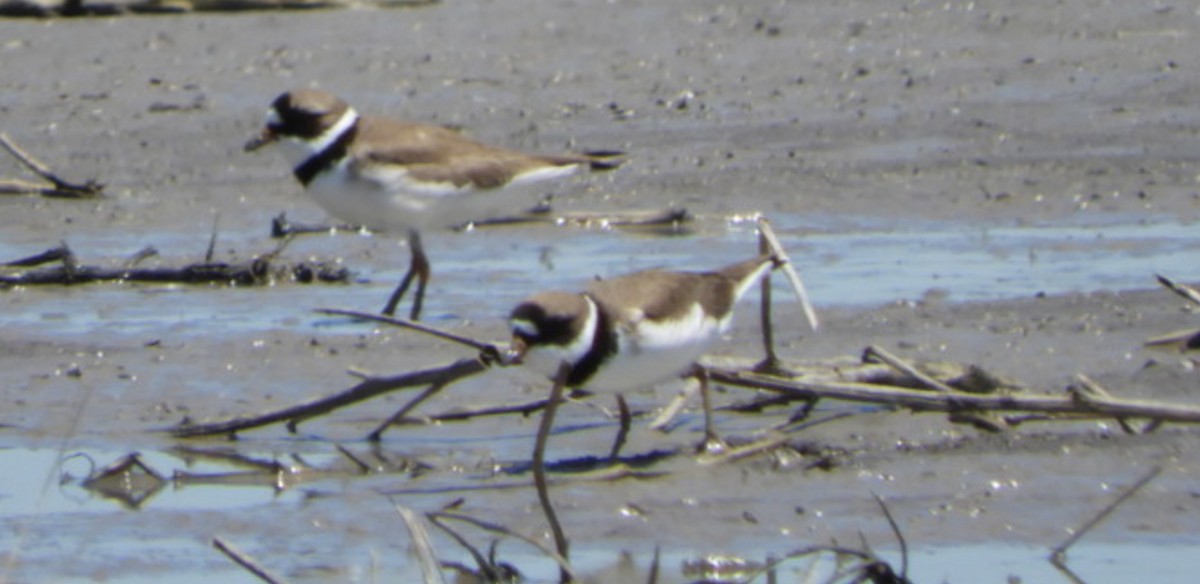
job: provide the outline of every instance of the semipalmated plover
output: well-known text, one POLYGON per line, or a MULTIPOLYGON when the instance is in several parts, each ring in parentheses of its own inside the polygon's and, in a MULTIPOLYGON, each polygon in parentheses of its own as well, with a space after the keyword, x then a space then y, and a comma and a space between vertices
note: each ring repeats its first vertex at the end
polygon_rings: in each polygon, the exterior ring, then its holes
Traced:
POLYGON ((382 312, 390 316, 415 277, 418 285, 409 318, 418 319, 431 269, 418 235, 421 229, 446 227, 525 210, 519 206, 522 195, 532 203, 535 183, 567 176, 582 169, 607 170, 622 164, 621 152, 554 155, 533 155, 482 144, 447 128, 360 115, 342 99, 323 91, 302 88, 282 94, 271 104, 264 129, 244 147, 248 152, 279 141, 297 179, 325 210, 338 219, 374 230, 406 232, 412 256, 410 268, 382 312))
MULTIPOLYGON (((554 536, 558 553, 566 558, 568 551, 567 541, 550 500, 544 460, 545 450, 559 401, 565 388, 584 388, 596 391, 620 392, 648 387, 692 370, 699 381, 705 415, 705 449, 721 448, 722 444, 714 431, 707 393, 707 378, 696 360, 729 329, 737 300, 766 272, 783 263, 774 255, 767 254, 711 272, 686 272, 648 270, 592 283, 582 294, 556 291, 539 293, 521 302, 510 312, 511 344, 504 361, 510 364, 523 364, 553 379, 553 386, 538 430, 532 460, 532 470, 539 501, 554 536)), ((625 418, 611 456, 615 458, 626 429, 625 418)))
MULTIPOLYGON (((736 302, 764 274, 780 264, 774 255, 764 255, 711 272, 686 272, 649 270, 594 282, 583 293, 545 292, 532 296, 514 308, 509 317, 512 336, 507 362, 523 364, 547 376, 554 376, 562 363, 570 366, 564 386, 603 392, 621 392, 645 388, 692 371, 699 357, 729 330, 736 302)), ((706 441, 715 441, 703 376, 698 376, 705 405, 706 441)))

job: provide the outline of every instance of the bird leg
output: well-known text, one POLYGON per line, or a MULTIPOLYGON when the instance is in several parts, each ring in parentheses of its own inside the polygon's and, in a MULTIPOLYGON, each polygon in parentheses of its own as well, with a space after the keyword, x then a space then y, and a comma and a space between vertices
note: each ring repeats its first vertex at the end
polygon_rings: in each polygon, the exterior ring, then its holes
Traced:
POLYGON ((609 455, 610 460, 617 461, 619 457, 619 453, 626 441, 631 425, 631 412, 622 394, 617 393, 616 400, 619 412, 619 418, 620 426, 609 455))
MULTIPOLYGON (((566 382, 572 366, 565 361, 560 366, 555 378, 552 390, 543 412, 536 439, 532 462, 532 468, 537 495, 554 537, 557 552, 566 561, 569 557, 568 543, 550 500, 545 472, 545 449, 559 403, 561 402, 566 382)), ((565 569, 560 567, 560 582, 570 582, 570 575, 565 569)))
POLYGON ((415 278, 417 282, 417 286, 409 319, 414 321, 419 320, 419 316, 423 303, 426 287, 431 275, 431 269, 429 261, 423 249, 419 233, 414 230, 409 233, 408 238, 411 254, 410 268, 385 305, 382 314, 389 316, 393 316, 398 305, 415 278))
POLYGON ((709 393, 709 376, 706 368, 698 363, 693 366, 692 375, 698 382, 702 405, 704 411, 705 429, 705 437, 702 443, 698 445, 698 451, 714 454, 727 450, 727 445, 719 436, 715 430, 709 393))

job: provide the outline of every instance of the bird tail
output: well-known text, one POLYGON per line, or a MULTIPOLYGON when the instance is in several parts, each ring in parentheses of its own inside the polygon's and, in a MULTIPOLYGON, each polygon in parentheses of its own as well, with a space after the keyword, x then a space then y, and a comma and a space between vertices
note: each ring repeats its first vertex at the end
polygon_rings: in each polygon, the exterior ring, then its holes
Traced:
POLYGON ((622 165, 627 161, 626 155, 623 151, 609 150, 585 151, 583 154, 589 164, 591 170, 596 171, 612 170, 622 165))
POLYGON ((739 298, 767 272, 778 266, 778 258, 773 254, 764 254, 755 258, 730 265, 718 270, 718 273, 732 281, 736 290, 735 298, 739 298))

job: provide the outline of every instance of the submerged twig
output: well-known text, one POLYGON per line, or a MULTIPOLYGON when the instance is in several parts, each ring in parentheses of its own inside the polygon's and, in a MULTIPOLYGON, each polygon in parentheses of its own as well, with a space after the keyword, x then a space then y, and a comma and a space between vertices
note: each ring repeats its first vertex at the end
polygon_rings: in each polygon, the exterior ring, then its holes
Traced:
POLYGON ((872 493, 875 499, 883 513, 888 523, 897 539, 901 555, 901 567, 900 578, 905 580, 907 579, 908 559, 908 549, 906 540, 886 503, 882 497, 875 493, 872 493))
POLYGON ((271 574, 265 569, 259 566, 255 560, 223 540, 219 537, 212 538, 212 544, 217 550, 236 563, 261 580, 270 584, 283 584, 284 580, 271 574))
POLYGON ((369 441, 378 442, 382 439, 382 435, 385 430, 391 426, 399 423, 409 412, 441 390, 451 381, 447 380, 444 382, 440 382, 431 384, 420 394, 411 400, 381 424, 367 436, 369 441))
POLYGON ((566 572, 574 580, 574 574, 567 559, 542 544, 537 540, 514 531, 502 525, 485 521, 460 513, 446 511, 428 512, 426 516, 436 525, 443 529, 447 529, 439 520, 448 519, 464 522, 484 530, 516 538, 538 549, 558 564, 561 570, 566 572))

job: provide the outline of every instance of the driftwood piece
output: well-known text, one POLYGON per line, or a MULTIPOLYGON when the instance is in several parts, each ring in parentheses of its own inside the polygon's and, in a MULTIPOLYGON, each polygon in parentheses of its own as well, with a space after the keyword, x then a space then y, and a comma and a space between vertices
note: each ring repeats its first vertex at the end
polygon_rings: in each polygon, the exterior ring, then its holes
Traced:
MULTIPOLYGON (((1200 329, 1192 328, 1185 330, 1175 331, 1150 338, 1145 341, 1145 346, 1154 348, 1183 351, 1194 350, 1200 348, 1200 329)), ((1193 305, 1200 305, 1200 291, 1191 286, 1177 282, 1162 275, 1155 275, 1159 284, 1183 298, 1187 300, 1193 305)))
POLYGON ((0 273, 0 285, 21 286, 44 285, 72 285, 106 281, 119 282, 178 283, 197 284, 220 283, 239 285, 260 285, 283 279, 304 283, 344 283, 350 280, 350 270, 332 263, 320 262, 277 263, 278 249, 241 263, 231 263, 204 261, 177 267, 138 268, 135 263, 156 252, 143 250, 122 266, 108 267, 80 265, 71 249, 64 244, 38 254, 1 264, 2 268, 32 268, 55 262, 59 264, 37 269, 4 270, 11 273, 0 273))
POLYGON ((0 133, 0 145, 22 164, 49 183, 49 185, 14 179, 0 179, 0 194, 15 195, 33 194, 47 197, 70 198, 89 198, 99 196, 105 186, 92 179, 80 184, 62 178, 49 167, 23 150, 4 133, 0 133))
POLYGON ((779 393, 799 400, 828 399, 906 407, 918 411, 960 411, 1027 412, 1051 414, 1088 414, 1109 417, 1136 417, 1156 419, 1166 422, 1200 423, 1200 406, 1183 405, 1140 400, 1120 399, 1096 395, 1083 397, 1078 393, 1063 396, 1008 394, 939 393, 861 382, 814 381, 763 375, 755 372, 716 368, 709 368, 710 378, 718 383, 779 393))

